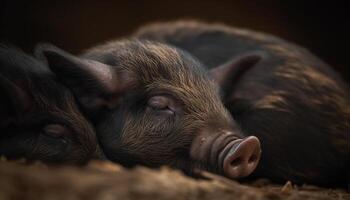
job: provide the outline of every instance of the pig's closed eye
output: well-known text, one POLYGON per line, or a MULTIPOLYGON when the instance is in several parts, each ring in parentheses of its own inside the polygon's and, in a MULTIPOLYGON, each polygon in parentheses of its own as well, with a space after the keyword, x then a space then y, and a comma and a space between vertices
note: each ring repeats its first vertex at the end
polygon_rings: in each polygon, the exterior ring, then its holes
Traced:
POLYGON ((175 111, 173 108, 174 102, 172 101, 174 101, 171 97, 160 95, 156 95, 158 96, 152 96, 152 97, 148 99, 147 106, 148 109, 154 111, 158 111, 164 113, 173 115, 175 111))
POLYGON ((67 133, 67 128, 62 125, 58 124, 49 124, 51 125, 46 125, 42 130, 42 134, 53 139, 56 139, 61 141, 62 142, 66 143, 65 137, 66 131, 67 133))

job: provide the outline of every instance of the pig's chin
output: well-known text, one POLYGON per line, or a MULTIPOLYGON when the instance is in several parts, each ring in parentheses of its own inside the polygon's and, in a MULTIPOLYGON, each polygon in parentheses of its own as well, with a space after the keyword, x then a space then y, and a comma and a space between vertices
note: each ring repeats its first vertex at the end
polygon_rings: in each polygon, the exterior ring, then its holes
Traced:
POLYGON ((196 139, 192 145, 191 150, 191 158, 202 163, 202 169, 206 169, 212 172, 220 174, 232 179, 237 178, 245 177, 251 174, 255 169, 259 163, 261 151, 259 139, 254 136, 250 136, 245 138, 238 138, 234 134, 230 133, 225 133, 214 136, 210 135, 196 139))

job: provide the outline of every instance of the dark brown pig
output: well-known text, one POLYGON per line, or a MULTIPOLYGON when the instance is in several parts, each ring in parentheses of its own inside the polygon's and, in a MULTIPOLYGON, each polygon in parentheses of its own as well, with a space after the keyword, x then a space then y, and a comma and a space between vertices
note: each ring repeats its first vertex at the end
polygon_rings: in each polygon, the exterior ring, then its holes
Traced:
MULTIPOLYGON (((205 69, 190 55, 178 49, 162 44, 152 42, 133 40, 124 40, 109 43, 96 47, 79 57, 74 56, 55 47, 48 45, 40 45, 37 50, 38 55, 46 58, 48 64, 64 84, 71 88, 88 115, 96 127, 97 135, 102 148, 107 157, 112 160, 128 166, 139 164, 155 167, 162 165, 167 165, 182 169, 189 174, 196 168, 206 169, 232 178, 248 176, 255 168, 260 158, 260 142, 255 136, 244 137, 238 124, 233 121, 232 117, 221 102, 218 87, 209 77, 205 69)), ((249 65, 252 63, 238 60, 237 64, 249 65)))
POLYGON ((94 156, 97 149, 97 140, 93 128, 88 121, 84 118, 79 110, 73 95, 66 87, 56 81, 55 75, 42 63, 30 56, 22 52, 11 47, 0 46, 0 136, 0 155, 3 155, 10 159, 25 158, 31 160, 39 160, 52 163, 82 163, 94 156))
POLYGON ((288 180, 298 183, 306 182, 310 183, 328 185, 344 184, 349 175, 350 163, 350 92, 349 88, 338 74, 328 65, 303 48, 273 36, 242 29, 228 27, 223 25, 181 21, 173 23, 163 23, 146 26, 142 28, 136 33, 134 37, 170 44, 187 51, 211 69, 212 76, 221 87, 223 92, 223 101, 235 120, 240 126, 244 136, 255 135, 261 142, 262 154, 261 161, 252 177, 265 177, 280 182, 288 180), (253 65, 231 65, 252 52, 261 55, 261 59, 253 65))

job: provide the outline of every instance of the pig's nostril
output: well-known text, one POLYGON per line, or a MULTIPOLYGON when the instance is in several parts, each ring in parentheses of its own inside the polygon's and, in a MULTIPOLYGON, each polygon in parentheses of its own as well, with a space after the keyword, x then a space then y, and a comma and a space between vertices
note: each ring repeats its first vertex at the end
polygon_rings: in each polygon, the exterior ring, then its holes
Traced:
POLYGON ((256 162, 258 157, 257 155, 253 155, 249 158, 248 163, 250 164, 256 162))
POLYGON ((233 167, 236 167, 242 164, 243 160, 241 157, 239 157, 235 159, 231 162, 231 166, 233 167))

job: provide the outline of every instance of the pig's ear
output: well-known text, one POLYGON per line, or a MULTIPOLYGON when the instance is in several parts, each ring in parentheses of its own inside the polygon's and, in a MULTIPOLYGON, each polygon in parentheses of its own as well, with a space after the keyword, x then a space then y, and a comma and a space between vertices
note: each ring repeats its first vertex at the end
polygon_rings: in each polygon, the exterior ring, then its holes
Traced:
POLYGON ((233 90, 234 85, 243 74, 258 63, 263 57, 263 53, 261 52, 251 52, 253 53, 248 53, 236 56, 236 57, 229 61, 223 64, 210 70, 210 75, 213 79, 216 83, 217 82, 224 94, 224 100, 225 102, 225 98, 229 97, 233 90))
POLYGON ((49 67, 56 75, 58 79, 73 91, 83 107, 89 111, 93 110, 96 111, 102 108, 111 108, 116 107, 119 101, 118 96, 128 89, 128 78, 125 72, 114 69, 110 66, 97 61, 77 57, 51 45, 44 44, 37 46, 35 55, 46 61, 49 67))
POLYGON ((18 80, 18 81, 14 80, 14 81, 5 77, 4 75, 0 74, 0 88, 1 94, 3 94, 2 98, 3 102, 6 102, 6 106, 7 105, 11 107, 5 109, 11 113, 7 113, 12 115, 12 117, 17 117, 29 111, 31 108, 33 104, 33 97, 27 91, 26 84, 18 80))

